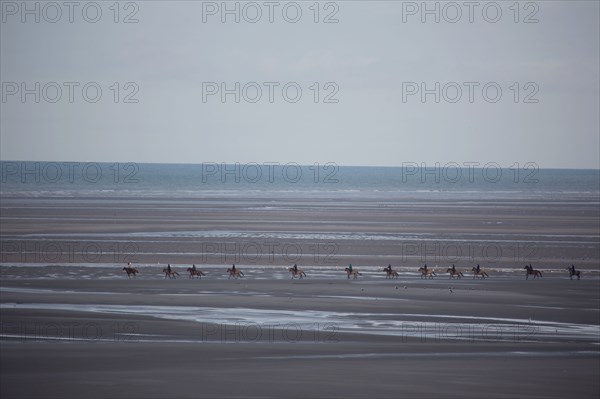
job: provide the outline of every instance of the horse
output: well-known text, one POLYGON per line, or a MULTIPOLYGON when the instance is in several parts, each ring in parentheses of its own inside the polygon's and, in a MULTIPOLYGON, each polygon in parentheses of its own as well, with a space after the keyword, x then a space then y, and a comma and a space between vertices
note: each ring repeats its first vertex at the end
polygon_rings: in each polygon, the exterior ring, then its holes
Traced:
POLYGON ((347 274, 347 278, 350 279, 351 274, 355 280, 357 277, 362 275, 361 273, 355 270, 351 270, 347 267, 343 270, 345 270, 347 274))
POLYGON ((386 279, 391 279, 396 278, 396 280, 399 276, 399 274, 397 271, 388 269, 389 268, 385 268, 381 271, 384 271, 386 274, 386 279))
POLYGON ((480 269, 481 270, 477 270, 476 266, 472 268, 473 274, 474 272, 473 279, 474 279, 477 277, 485 279, 487 277, 489 277, 489 275, 484 271, 480 269))
POLYGON ((122 270, 126 272, 129 279, 132 274, 133 274, 134 277, 136 277, 136 274, 140 272, 135 268, 130 266, 126 266, 128 267, 123 267, 123 269, 122 270))
POLYGON ((229 274, 228 280, 229 279, 232 277, 236 278, 236 279, 240 277, 244 277, 244 273, 237 269, 228 268, 227 271, 229 274))
POLYGON ((425 267, 421 267, 417 270, 420 272, 421 272, 421 279, 424 278, 428 278, 432 279, 435 276, 437 276, 434 270, 426 269, 425 267))
POLYGON ((569 272, 570 278, 572 281, 573 276, 577 276, 578 281, 579 280, 581 276, 581 271, 577 270, 574 270, 574 266, 572 264, 573 268, 569 267, 565 269, 569 272))
POLYGON ((288 270, 291 274, 293 279, 298 276, 300 279, 304 277, 306 277, 306 273, 301 269, 295 269, 292 267, 291 266, 288 270))
POLYGON ((179 275, 176 271, 172 270, 167 269, 169 268, 165 268, 164 267, 163 272, 165 275, 165 280, 168 276, 169 278, 169 279, 178 277, 179 275))
POLYGON ((189 267, 188 269, 187 267, 187 272, 189 272, 189 278, 193 279, 195 275, 196 276, 200 279, 203 276, 205 276, 205 273, 204 273, 200 270, 189 267))
POLYGON ((448 278, 460 278, 464 277, 463 273, 454 269, 450 268, 448 268, 447 271, 447 273, 450 273, 450 277, 448 278))
POLYGON ((542 277, 542 275, 541 271, 533 269, 531 265, 527 265, 523 268, 528 271, 526 273, 526 278, 527 280, 529 275, 533 275, 534 277, 532 278, 542 277))

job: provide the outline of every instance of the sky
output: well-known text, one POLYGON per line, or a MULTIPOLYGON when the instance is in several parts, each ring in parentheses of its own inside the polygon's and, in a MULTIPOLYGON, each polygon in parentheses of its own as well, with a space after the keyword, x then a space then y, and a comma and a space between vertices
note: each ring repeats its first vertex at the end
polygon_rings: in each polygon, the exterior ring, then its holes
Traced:
POLYGON ((289 162, 368 166, 399 166, 407 162, 432 164, 494 162, 503 167, 532 162, 543 168, 600 168, 599 1, 475 1, 471 2, 351 1, 218 2, 194 1, 84 1, 64 2, 0 1, 0 78, 2 85, 0 120, 0 160, 184 163, 289 162))

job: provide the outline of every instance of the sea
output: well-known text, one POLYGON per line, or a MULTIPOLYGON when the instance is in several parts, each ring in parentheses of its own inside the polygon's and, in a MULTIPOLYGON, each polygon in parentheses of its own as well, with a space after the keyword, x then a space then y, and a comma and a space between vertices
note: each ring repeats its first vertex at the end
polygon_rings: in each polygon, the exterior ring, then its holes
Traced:
POLYGON ((375 200, 414 199, 441 200, 498 199, 513 200, 600 201, 600 169, 541 169, 534 163, 503 165, 494 162, 486 163, 473 162, 436 164, 408 162, 396 167, 340 166, 332 162, 308 165, 275 162, 175 164, 135 163, 5 161, 1 161, 0 197, 79 197, 188 198, 239 197, 254 198, 267 197, 352 199, 361 198, 375 200))

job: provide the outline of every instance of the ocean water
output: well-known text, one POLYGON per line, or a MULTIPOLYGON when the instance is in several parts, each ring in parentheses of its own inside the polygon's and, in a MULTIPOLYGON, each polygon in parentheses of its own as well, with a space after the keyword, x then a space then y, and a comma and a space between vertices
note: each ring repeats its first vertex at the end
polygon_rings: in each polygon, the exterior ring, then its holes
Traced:
POLYGON ((538 199, 598 201, 600 197, 600 170, 539 169, 534 163, 516 164, 505 167, 495 163, 481 164, 427 164, 407 163, 400 167, 359 167, 341 166, 331 163, 308 165, 273 163, 224 164, 220 163, 179 164, 1 161, 0 195, 6 197, 137 197, 178 198, 247 197, 331 198, 338 199, 362 198, 388 200, 397 199, 459 200, 480 199, 538 199))

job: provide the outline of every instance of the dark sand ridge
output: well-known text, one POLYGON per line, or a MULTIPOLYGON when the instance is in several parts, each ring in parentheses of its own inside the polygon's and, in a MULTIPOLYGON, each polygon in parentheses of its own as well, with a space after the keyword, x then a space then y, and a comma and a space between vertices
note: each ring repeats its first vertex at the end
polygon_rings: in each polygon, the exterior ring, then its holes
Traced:
POLYGON ((600 209, 595 202, 519 201, 410 201, 334 200, 260 199, 242 201, 229 199, 162 200, 24 199, 3 199, 1 233, 3 245, 2 262, 72 263, 77 262, 123 263, 129 260, 143 264, 169 263, 196 263, 229 264, 234 262, 259 265, 284 265, 294 261, 307 265, 336 266, 351 263, 371 266, 392 264, 399 267, 413 267, 424 263, 449 265, 456 262, 464 268, 481 264, 522 268, 524 264, 560 269, 575 263, 578 268, 600 271, 600 209))

